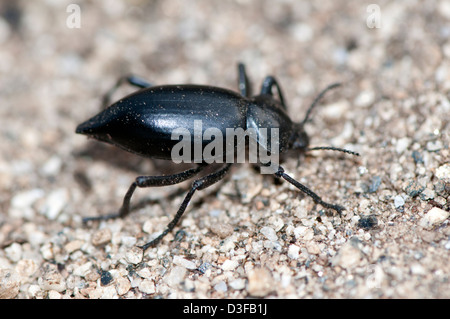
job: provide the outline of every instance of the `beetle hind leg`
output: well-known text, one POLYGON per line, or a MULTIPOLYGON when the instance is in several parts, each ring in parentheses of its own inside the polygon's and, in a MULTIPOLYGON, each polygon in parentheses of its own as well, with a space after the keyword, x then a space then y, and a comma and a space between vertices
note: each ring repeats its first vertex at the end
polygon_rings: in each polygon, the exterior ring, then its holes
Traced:
POLYGON ((152 86, 151 84, 142 78, 134 75, 127 75, 129 76, 124 76, 120 78, 119 79, 113 87, 103 96, 102 103, 103 108, 106 108, 110 104, 112 96, 115 92, 122 84, 127 83, 131 85, 142 89, 143 88, 147 88, 152 86))

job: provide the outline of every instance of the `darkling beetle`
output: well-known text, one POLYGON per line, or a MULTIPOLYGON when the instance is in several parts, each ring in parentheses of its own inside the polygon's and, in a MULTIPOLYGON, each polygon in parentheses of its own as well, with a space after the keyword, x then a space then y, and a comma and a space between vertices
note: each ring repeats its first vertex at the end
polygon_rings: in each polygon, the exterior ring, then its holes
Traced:
MULTIPOLYGON (((309 148, 309 138, 304 128, 309 119, 312 110, 327 91, 340 85, 337 84, 330 85, 318 95, 309 108, 303 121, 299 123, 293 123, 287 113, 287 107, 277 80, 270 75, 265 78, 259 95, 251 97, 249 84, 244 65, 240 63, 238 67, 239 76, 238 80, 240 93, 218 87, 194 85, 178 85, 152 86, 144 80, 134 76, 122 77, 104 97, 103 104, 107 106, 114 91, 124 82, 140 88, 137 92, 128 95, 77 127, 76 132, 119 147, 128 151, 145 157, 171 160, 171 150, 178 141, 171 138, 172 130, 176 127, 185 127, 192 131, 193 120, 201 120, 205 127, 215 127, 225 133, 226 128, 233 128, 266 127, 279 129, 279 153, 294 149, 300 152, 315 150, 334 150, 356 155, 360 155, 351 151, 334 147, 319 147, 309 148), (277 90, 278 100, 272 93, 274 86, 277 90)), ((192 168, 176 174, 163 176, 140 176, 132 183, 123 200, 123 204, 118 213, 102 216, 83 218, 84 223, 90 220, 102 220, 126 216, 130 211, 130 200, 136 188, 173 185, 187 180, 197 175, 210 165, 203 162, 192 168)), ((223 179, 228 172, 232 163, 224 163, 211 173, 195 180, 173 219, 159 236, 141 247, 144 251, 160 242, 164 236, 173 230, 185 211, 194 193, 198 190, 202 190, 223 179)), ((277 165, 273 173, 278 178, 282 178, 312 198, 315 203, 336 211, 340 215, 345 208, 339 205, 328 203, 307 187, 287 175, 282 167, 277 165)))

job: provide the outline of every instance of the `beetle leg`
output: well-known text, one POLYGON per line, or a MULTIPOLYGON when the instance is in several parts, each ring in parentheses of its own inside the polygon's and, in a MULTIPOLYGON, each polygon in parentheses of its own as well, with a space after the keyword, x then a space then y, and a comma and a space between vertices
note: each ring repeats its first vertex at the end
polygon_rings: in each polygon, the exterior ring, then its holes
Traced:
POLYGON ((83 218, 83 223, 91 220, 104 220, 116 218, 120 217, 122 218, 129 214, 130 210, 130 201, 132 196, 134 192, 137 187, 144 188, 144 187, 165 186, 177 184, 182 182, 192 177, 197 174, 207 166, 202 165, 195 168, 189 169, 180 173, 175 174, 166 176, 141 176, 137 177, 135 181, 131 184, 124 198, 122 206, 118 213, 111 214, 102 216, 98 216, 90 217, 83 218))
POLYGON ((278 170, 275 174, 275 176, 280 177, 284 179, 291 184, 312 198, 316 204, 319 204, 326 208, 332 209, 336 211, 339 215, 340 216, 342 215, 342 211, 345 210, 345 207, 338 205, 328 203, 323 201, 320 196, 319 196, 307 187, 294 179, 285 173, 283 168, 279 165, 278 170))
POLYGON ((272 76, 268 76, 264 79, 261 90, 261 95, 265 94, 272 95, 273 95, 272 90, 273 86, 275 85, 277 89, 279 98, 282 105, 286 111, 287 107, 280 87, 276 79, 272 76))
POLYGON ((133 86, 140 88, 147 88, 151 86, 152 85, 145 80, 137 76, 131 75, 127 75, 129 76, 124 76, 120 78, 119 79, 113 87, 105 94, 103 98, 102 103, 103 108, 106 108, 110 103, 111 97, 114 93, 123 83, 127 83, 133 86))
POLYGON ((250 96, 250 88, 248 78, 246 74, 245 67, 246 66, 242 63, 239 63, 238 66, 238 70, 239 74, 238 83, 239 90, 242 96, 246 97, 250 96))
POLYGON ((140 246, 144 251, 150 247, 154 246, 160 242, 168 233, 172 231, 177 224, 180 219, 185 211, 195 191, 204 189, 210 186, 224 178, 229 169, 232 164, 226 164, 220 169, 212 173, 194 181, 191 188, 184 199, 175 216, 164 231, 157 237, 151 241, 147 243, 142 246, 140 246))

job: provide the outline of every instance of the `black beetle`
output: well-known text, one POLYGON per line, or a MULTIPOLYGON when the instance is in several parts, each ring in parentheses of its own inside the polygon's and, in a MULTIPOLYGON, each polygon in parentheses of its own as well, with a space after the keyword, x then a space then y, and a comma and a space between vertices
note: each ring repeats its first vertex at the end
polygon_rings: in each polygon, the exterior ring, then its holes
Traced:
MULTIPOLYGON (((202 121, 202 134, 210 127, 216 128, 216 132, 226 134, 228 129, 257 129, 255 139, 261 147, 263 137, 258 130, 263 128, 276 129, 278 134, 277 151, 274 144, 264 144, 264 150, 271 154, 277 152, 281 153, 291 150, 304 151, 323 149, 334 150, 356 155, 357 153, 343 149, 332 147, 321 147, 309 148, 309 139, 304 127, 312 110, 325 93, 340 84, 330 85, 318 95, 309 108, 302 123, 293 123, 287 113, 287 108, 279 84, 273 76, 267 76, 263 82, 260 94, 254 97, 250 96, 248 81, 243 63, 238 64, 240 93, 218 87, 194 85, 177 85, 153 86, 138 77, 132 76, 121 78, 113 88, 105 95, 103 105, 108 106, 111 95, 124 81, 141 89, 119 100, 76 128, 76 132, 114 145, 145 157, 173 160, 172 151, 180 139, 173 139, 173 131, 181 126, 192 134, 195 120, 202 121), (278 99, 273 96, 273 86, 277 91, 278 99)), ((180 183, 195 176, 211 164, 204 159, 199 160, 190 154, 197 166, 174 175, 160 176, 139 176, 131 185, 123 200, 123 204, 118 213, 104 216, 83 218, 85 222, 89 220, 99 220, 125 216, 129 213, 131 196, 137 187, 165 186, 180 183)), ((215 171, 195 180, 175 216, 164 231, 157 238, 140 247, 145 250, 155 245, 176 226, 195 192, 203 189, 221 180, 229 170, 232 162, 223 163, 215 171)), ((340 215, 344 207, 323 201, 317 194, 285 173, 283 168, 276 163, 257 161, 259 167, 267 167, 276 164, 272 172, 277 178, 282 178, 308 195, 318 204, 336 211, 340 215)), ((194 148, 200 143, 203 151, 208 144, 205 140, 198 141, 194 139, 189 140, 194 148)), ((249 139, 247 135, 245 144, 248 150, 249 139)))

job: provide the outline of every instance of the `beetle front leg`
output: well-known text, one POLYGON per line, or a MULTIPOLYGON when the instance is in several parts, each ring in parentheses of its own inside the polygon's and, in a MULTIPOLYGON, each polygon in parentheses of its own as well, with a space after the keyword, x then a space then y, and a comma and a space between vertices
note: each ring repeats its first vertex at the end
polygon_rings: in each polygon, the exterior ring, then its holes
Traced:
POLYGON ((207 166, 202 165, 195 168, 189 169, 180 173, 175 174, 166 176, 141 176, 137 177, 135 181, 131 184, 124 198, 122 206, 118 213, 100 216, 88 217, 83 218, 83 223, 93 220, 104 220, 116 218, 122 218, 128 215, 130 211, 130 204, 131 198, 134 192, 137 187, 143 188, 148 187, 159 187, 172 185, 180 183, 187 180, 191 178, 197 174, 207 166))
POLYGON ((332 209, 336 211, 339 215, 341 218, 342 214, 342 211, 345 210, 345 207, 339 205, 333 204, 328 203, 322 200, 320 196, 319 196, 307 187, 294 179, 285 173, 283 168, 279 165, 278 170, 275 174, 275 176, 280 177, 284 179, 291 184, 312 198, 316 204, 319 204, 326 208, 332 209))
POLYGON ((194 181, 191 188, 180 206, 175 216, 164 231, 156 238, 140 247, 145 251, 150 247, 157 245, 168 233, 172 231, 177 224, 184 213, 195 191, 204 189, 210 186, 224 178, 232 164, 227 164, 219 170, 201 178, 194 181))
POLYGON ((127 75, 129 76, 124 76, 120 78, 119 79, 116 83, 104 96, 102 100, 102 104, 103 108, 106 108, 110 103, 111 98, 114 93, 122 84, 127 83, 131 85, 142 89, 143 88, 147 88, 153 85, 150 84, 150 83, 143 79, 137 76, 133 75, 127 75))

